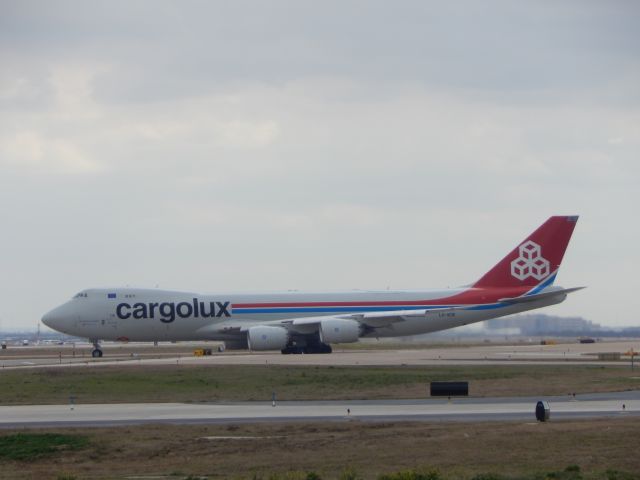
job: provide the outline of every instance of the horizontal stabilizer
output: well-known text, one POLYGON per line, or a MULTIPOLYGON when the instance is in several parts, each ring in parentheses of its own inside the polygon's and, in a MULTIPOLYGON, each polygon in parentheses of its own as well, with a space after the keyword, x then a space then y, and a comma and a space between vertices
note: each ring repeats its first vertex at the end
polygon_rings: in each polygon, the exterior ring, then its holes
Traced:
POLYGON ((565 295, 572 292, 580 290, 587 287, 573 287, 575 288, 562 289, 554 290, 550 291, 527 296, 523 296, 510 298, 504 298, 497 300, 501 303, 515 304, 533 302, 539 300, 548 298, 560 295, 565 295))

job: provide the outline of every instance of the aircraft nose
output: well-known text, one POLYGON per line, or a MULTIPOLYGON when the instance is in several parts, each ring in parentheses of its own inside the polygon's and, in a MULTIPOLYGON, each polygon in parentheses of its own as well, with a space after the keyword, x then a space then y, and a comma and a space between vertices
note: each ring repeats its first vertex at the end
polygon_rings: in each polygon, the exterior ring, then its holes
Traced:
POLYGON ((48 327, 56 329, 55 328, 56 320, 56 316, 54 312, 54 310, 53 310, 43 315, 41 319, 42 323, 48 327))
POLYGON ((69 316, 66 311, 62 306, 54 309, 48 312, 43 316, 41 320, 43 324, 55 330, 60 331, 63 327, 65 323, 65 319, 69 316))

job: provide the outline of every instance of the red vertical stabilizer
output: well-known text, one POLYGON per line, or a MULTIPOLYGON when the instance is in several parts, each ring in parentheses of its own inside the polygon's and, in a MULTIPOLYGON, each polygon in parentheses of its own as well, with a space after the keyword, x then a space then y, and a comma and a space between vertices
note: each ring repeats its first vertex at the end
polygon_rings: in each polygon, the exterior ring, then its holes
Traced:
POLYGON ((552 283, 563 259, 564 254, 579 216, 552 216, 474 284, 474 288, 517 287, 529 286, 533 287, 544 282, 552 283))

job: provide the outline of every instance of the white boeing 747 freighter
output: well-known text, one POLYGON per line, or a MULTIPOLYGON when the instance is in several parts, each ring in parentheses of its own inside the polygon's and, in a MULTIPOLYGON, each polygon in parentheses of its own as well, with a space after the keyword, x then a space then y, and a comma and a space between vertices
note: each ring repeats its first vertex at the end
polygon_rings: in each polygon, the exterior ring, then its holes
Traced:
POLYGON ((561 303, 568 294, 584 287, 564 288, 553 285, 566 249, 577 221, 578 216, 552 216, 474 284, 462 288, 425 291, 361 291, 337 293, 305 293, 295 292, 255 294, 204 294, 154 289, 125 288, 87 289, 77 294, 69 301, 45 314, 41 322, 54 329, 70 335, 87 338, 94 344, 93 357, 101 357, 100 340, 135 341, 187 341, 210 340, 222 341, 230 349, 279 350, 283 353, 331 353, 331 343, 357 342, 362 337, 396 337, 428 333, 561 303))

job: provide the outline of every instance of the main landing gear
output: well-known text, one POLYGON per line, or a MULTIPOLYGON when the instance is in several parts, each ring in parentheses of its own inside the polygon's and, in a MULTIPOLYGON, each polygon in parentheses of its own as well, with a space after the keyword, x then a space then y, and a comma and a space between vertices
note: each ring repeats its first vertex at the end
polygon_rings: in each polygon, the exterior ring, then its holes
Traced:
POLYGON ((103 352, 101 348, 98 340, 90 340, 93 344, 94 348, 91 353, 92 357, 95 358, 100 358, 103 356, 103 352))
POLYGON ((299 346, 294 344, 287 345, 284 349, 280 350, 282 354, 325 354, 332 353, 332 347, 328 344, 320 343, 303 346, 299 346))

